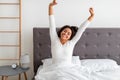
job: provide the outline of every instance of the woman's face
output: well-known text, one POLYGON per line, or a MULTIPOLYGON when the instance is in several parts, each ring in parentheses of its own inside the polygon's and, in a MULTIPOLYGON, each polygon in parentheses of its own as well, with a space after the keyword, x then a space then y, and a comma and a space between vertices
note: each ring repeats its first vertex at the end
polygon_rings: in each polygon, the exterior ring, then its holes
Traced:
POLYGON ((72 34, 72 32, 70 28, 65 28, 65 30, 64 28, 60 34, 60 38, 63 40, 69 40, 72 34))

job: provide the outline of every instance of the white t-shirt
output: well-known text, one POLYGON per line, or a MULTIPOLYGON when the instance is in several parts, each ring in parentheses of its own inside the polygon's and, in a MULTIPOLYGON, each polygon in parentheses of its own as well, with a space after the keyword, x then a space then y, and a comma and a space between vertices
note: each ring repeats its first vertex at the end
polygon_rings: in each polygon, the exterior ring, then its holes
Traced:
POLYGON ((61 43, 56 30, 56 26, 55 22, 54 15, 50 15, 49 18, 50 30, 49 28, 50 32, 51 46, 51 51, 52 55, 53 63, 62 63, 71 64, 72 56, 74 47, 77 42, 80 38, 82 34, 85 30, 87 26, 88 26, 90 22, 87 20, 82 23, 79 28, 76 34, 73 38, 74 39, 70 40, 64 44, 61 43))

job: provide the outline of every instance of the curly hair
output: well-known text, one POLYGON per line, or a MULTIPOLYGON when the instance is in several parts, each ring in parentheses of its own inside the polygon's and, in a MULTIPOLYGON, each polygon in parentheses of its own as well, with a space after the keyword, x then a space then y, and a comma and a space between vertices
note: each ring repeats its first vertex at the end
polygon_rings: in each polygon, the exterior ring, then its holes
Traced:
POLYGON ((75 26, 66 25, 64 26, 57 32, 58 34, 59 39, 61 36, 61 32, 66 28, 67 28, 71 29, 72 33, 71 38, 70 36, 70 40, 74 37, 78 29, 78 28, 79 27, 75 26))

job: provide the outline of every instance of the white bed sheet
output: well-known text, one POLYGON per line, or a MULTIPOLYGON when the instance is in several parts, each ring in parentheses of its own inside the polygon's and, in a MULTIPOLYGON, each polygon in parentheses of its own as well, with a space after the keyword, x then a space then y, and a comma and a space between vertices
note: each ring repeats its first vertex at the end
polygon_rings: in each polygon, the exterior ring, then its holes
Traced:
POLYGON ((97 72, 89 72, 89 70, 88 70, 83 67, 76 65, 65 65, 59 66, 61 65, 57 66, 59 65, 52 65, 50 66, 49 66, 45 68, 44 69, 41 65, 39 68, 35 77, 35 80, 120 80, 120 68, 118 68, 114 70, 111 70, 107 71, 109 70, 97 72))

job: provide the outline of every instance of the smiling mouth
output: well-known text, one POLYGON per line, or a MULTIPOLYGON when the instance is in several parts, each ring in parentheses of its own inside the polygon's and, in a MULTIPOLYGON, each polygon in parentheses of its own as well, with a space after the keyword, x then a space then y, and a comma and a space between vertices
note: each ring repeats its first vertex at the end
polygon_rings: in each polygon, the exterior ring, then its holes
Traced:
POLYGON ((69 38, 67 36, 63 35, 61 36, 64 38, 69 38))
POLYGON ((64 38, 66 38, 66 36, 61 36, 64 38))

